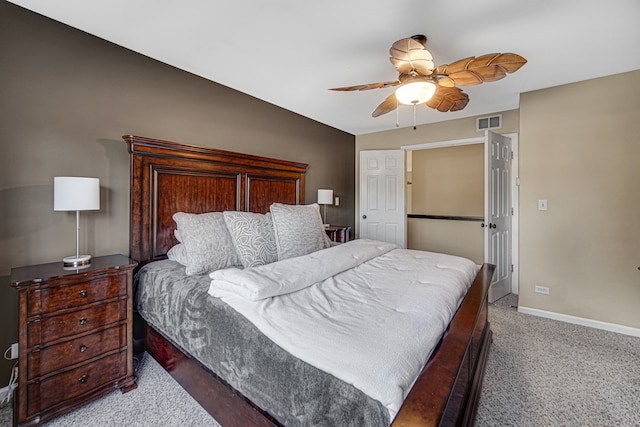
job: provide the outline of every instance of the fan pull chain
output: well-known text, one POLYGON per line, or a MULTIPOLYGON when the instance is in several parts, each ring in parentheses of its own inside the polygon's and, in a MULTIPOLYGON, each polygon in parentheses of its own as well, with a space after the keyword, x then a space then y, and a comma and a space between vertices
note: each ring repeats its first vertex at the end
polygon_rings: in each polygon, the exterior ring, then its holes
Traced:
POLYGON ((396 98, 396 127, 399 128, 399 103, 396 98))
POLYGON ((413 120, 414 126, 413 124, 413 129, 416 130, 416 104, 413 104, 413 120))

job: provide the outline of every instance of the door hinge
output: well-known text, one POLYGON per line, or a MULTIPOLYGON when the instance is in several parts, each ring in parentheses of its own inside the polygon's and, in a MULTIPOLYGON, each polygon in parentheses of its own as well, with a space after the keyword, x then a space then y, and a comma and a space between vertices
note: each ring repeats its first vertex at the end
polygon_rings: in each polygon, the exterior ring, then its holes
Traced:
POLYGON ((515 152, 511 151, 510 156, 511 156, 511 160, 515 159, 514 158, 514 153, 515 152))
POLYGON ((514 208, 511 208, 511 214, 513 217, 514 213, 514 208))
POLYGON ((514 273, 512 272, 514 272, 514 265, 512 264, 510 264, 510 272, 514 273))

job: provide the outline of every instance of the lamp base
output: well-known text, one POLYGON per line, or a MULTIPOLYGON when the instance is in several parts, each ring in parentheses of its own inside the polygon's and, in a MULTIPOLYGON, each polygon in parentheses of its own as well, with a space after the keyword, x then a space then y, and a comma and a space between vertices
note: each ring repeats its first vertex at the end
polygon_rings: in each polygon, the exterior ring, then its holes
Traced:
POLYGON ((70 256, 63 258, 64 267, 81 268, 89 267, 91 263, 91 255, 81 255, 77 256, 70 256))

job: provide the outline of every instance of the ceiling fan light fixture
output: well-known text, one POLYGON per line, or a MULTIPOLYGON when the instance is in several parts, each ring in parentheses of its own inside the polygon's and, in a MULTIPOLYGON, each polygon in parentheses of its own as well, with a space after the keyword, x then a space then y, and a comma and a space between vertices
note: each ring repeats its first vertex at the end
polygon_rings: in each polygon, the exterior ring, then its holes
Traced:
POLYGON ((399 103, 406 105, 413 105, 425 103, 433 96, 436 90, 436 85, 429 81, 413 81, 404 84, 397 88, 395 92, 396 97, 399 103))

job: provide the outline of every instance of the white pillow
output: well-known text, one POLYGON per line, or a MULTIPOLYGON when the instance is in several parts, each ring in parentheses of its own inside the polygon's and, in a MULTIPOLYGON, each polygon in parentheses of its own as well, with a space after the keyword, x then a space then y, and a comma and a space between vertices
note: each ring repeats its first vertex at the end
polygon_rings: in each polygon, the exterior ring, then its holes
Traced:
POLYGON ((270 211, 272 215, 278 257, 278 261, 304 255, 326 248, 330 247, 330 240, 326 234, 323 225, 318 204, 304 205, 290 205, 275 203, 270 206, 270 211))
POLYGON ((186 266, 188 262, 188 258, 186 250, 185 245, 181 243, 178 243, 168 250, 167 255, 168 259, 175 261, 181 264, 186 266))
POLYGON ((233 241, 236 250, 244 267, 247 268, 268 264, 277 261, 277 250, 274 233, 273 224, 270 213, 262 214, 249 212, 231 211, 226 211, 222 214, 233 241))
POLYGON ((185 246, 187 255, 186 274, 190 275, 204 273, 219 269, 242 265, 234 246, 231 236, 225 224, 222 212, 216 212, 197 214, 179 212, 174 214, 173 218, 177 225, 178 234, 185 246))

